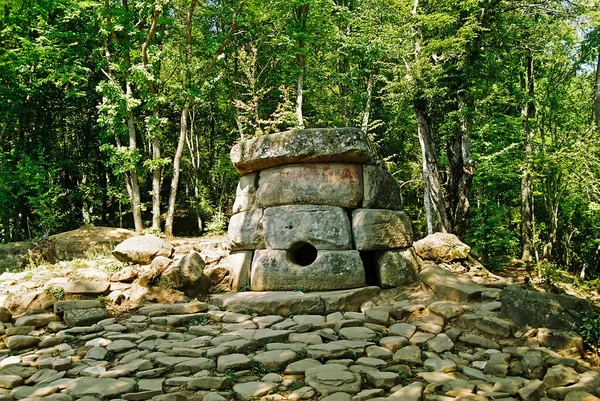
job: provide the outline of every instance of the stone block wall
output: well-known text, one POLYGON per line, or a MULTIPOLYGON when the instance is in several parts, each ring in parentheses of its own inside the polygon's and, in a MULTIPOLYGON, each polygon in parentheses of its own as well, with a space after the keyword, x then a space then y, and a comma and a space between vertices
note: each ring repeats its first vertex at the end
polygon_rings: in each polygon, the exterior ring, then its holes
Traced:
POLYGON ((413 239, 411 221, 401 209, 400 190, 395 178, 377 163, 377 157, 367 136, 359 129, 344 128, 340 129, 310 129, 290 131, 263 136, 239 143, 232 148, 231 158, 236 169, 243 175, 238 184, 228 236, 232 252, 228 262, 233 275, 233 291, 248 289, 255 291, 299 290, 314 291, 356 288, 367 284, 393 288, 413 281, 418 271, 418 262, 412 245, 413 239))

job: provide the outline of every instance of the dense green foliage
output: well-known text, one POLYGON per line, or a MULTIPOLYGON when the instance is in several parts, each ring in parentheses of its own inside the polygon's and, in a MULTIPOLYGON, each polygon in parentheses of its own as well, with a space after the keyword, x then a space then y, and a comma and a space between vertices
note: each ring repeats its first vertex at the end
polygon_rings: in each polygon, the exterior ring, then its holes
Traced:
POLYGON ((427 233, 417 113, 421 113, 431 130, 450 226, 491 266, 521 255, 523 173, 529 172, 532 235, 534 258, 592 278, 600 274, 600 133, 595 118, 595 80, 600 37, 600 8, 596 1, 470 0, 269 0, 218 0, 206 2, 174 0, 85 1, 65 0, 1 0, 0 5, 0 242, 16 241, 75 228, 83 224, 132 226, 132 186, 139 185, 141 215, 145 226, 157 229, 157 216, 167 210, 174 164, 181 177, 175 180, 174 235, 195 235, 222 230, 233 200, 237 176, 228 159, 228 151, 236 140, 303 125, 307 127, 359 126, 369 132, 402 188, 402 197, 419 236, 427 233), (302 123, 297 113, 299 79, 303 86, 302 123))

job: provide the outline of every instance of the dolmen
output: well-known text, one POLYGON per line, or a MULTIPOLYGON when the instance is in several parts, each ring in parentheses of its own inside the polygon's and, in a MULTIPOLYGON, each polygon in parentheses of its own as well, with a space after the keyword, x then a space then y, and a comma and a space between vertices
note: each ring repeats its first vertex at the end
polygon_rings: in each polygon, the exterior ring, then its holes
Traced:
POLYGON ((228 230, 230 249, 229 266, 233 272, 233 291, 319 291, 349 289, 370 285, 393 288, 416 280, 418 265, 413 245, 411 220, 401 209, 400 189, 396 180, 383 166, 366 134, 357 128, 339 128, 335 129, 302 129, 266 135, 240 142, 233 147, 230 154, 234 166, 242 176, 237 187, 236 197, 228 230))

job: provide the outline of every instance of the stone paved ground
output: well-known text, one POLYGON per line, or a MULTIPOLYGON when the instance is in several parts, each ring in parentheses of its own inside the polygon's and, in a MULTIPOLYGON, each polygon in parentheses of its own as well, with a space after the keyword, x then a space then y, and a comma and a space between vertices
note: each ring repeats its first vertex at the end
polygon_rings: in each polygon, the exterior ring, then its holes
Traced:
POLYGON ((384 301, 363 303, 362 310, 316 314, 257 315, 225 311, 211 303, 151 304, 140 308, 134 313, 108 317, 103 304, 97 300, 77 300, 56 302, 53 313, 29 314, 12 320, 5 310, 2 314, 5 349, 0 360, 0 400, 234 400, 429 400, 433 401, 470 400, 597 400, 600 390, 600 373, 580 358, 581 340, 578 336, 562 337, 562 348, 551 347, 553 332, 543 329, 519 329, 499 316, 498 289, 486 288, 481 299, 467 303, 437 300, 416 286, 384 301))

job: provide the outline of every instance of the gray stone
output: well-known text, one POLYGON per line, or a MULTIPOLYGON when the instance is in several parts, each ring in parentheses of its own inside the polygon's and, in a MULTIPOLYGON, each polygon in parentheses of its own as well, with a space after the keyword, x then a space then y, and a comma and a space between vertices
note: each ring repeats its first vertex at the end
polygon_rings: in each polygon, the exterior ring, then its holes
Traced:
POLYGON ((297 354, 293 351, 289 350, 275 350, 271 351, 268 351, 261 353, 256 354, 253 358, 253 361, 260 363, 264 367, 266 371, 271 371, 273 370, 278 371, 283 370, 283 368, 296 359, 297 354))
POLYGON ((42 314, 38 314, 28 315, 22 316, 16 319, 15 324, 16 327, 23 326, 33 326, 37 328, 48 325, 51 322, 61 320, 58 316, 53 313, 44 313, 42 314))
POLYGON ((76 378, 66 385, 64 392, 73 397, 79 399, 85 396, 94 396, 103 399, 115 398, 119 395, 132 392, 134 389, 134 382, 109 378, 76 378))
POLYGON ((357 209, 352 212, 352 230, 355 249, 363 251, 368 250, 378 250, 410 247, 412 244, 412 227, 410 219, 404 212, 400 211, 377 209, 357 209))
POLYGON ((580 380, 578 373, 572 368, 566 366, 560 365, 556 365, 549 368, 543 380, 544 386, 547 388, 560 387, 565 386, 579 382, 580 380))
POLYGON ((257 194, 258 203, 260 207, 265 207, 284 205, 323 205, 338 206, 346 208, 356 208, 362 201, 363 191, 361 166, 356 164, 296 164, 271 168, 261 172, 257 194))
POLYGON ((573 390, 568 393, 564 399, 564 401, 600 401, 600 398, 597 397, 584 390, 573 390))
POLYGON ((519 396, 522 401, 539 401, 542 397, 544 393, 544 383, 539 380, 533 380, 528 384, 522 388, 518 391, 519 396))
POLYGON ((577 330, 581 324, 581 315, 576 311, 584 311, 588 307, 585 301, 565 295, 548 294, 522 288, 516 285, 509 285, 503 289, 500 298, 502 303, 501 316, 509 318, 519 325, 529 325, 535 327, 543 327, 562 330, 577 330))
POLYGON ((143 265, 150 264, 155 257, 159 256, 170 257, 174 251, 174 247, 168 242, 162 239, 152 235, 144 235, 127 239, 119 244, 112 252, 115 257, 122 262, 135 263, 143 265))
POLYGON ((396 323, 392 325, 391 325, 389 329, 391 334, 395 335, 393 336, 397 336, 404 337, 405 339, 409 339, 412 337, 416 330, 416 326, 412 324, 406 323, 396 323))
POLYGON ((110 282, 98 281, 76 281, 67 283, 64 287, 64 292, 68 294, 95 295, 100 295, 107 294, 110 289, 110 282))
POLYGON ((108 317, 107 309, 101 308, 92 308, 88 309, 76 309, 65 311, 63 317, 66 324, 70 327, 90 326, 108 317))
POLYGON ((250 382, 246 383, 238 383, 233 386, 233 390, 236 394, 238 399, 241 401, 248 401, 254 399, 254 398, 263 396, 269 393, 277 387, 276 384, 271 383, 259 382, 250 382))
POLYGON ((263 220, 265 245, 267 249, 291 249, 298 243, 302 242, 310 244, 319 250, 341 250, 352 249, 350 222, 346 213, 342 207, 314 205, 290 205, 286 206, 272 207, 265 209, 263 220))
POLYGON ((581 336, 575 332, 571 331, 556 330, 552 330, 545 328, 539 328, 537 335, 537 341, 539 342, 540 346, 550 348, 554 351, 564 356, 569 357, 577 358, 583 355, 584 348, 583 347, 583 340, 581 336))
POLYGON ((264 248, 263 219, 263 209, 257 208, 235 214, 231 217, 228 228, 228 241, 232 250, 251 250, 264 248))
POLYGON ((393 361, 403 364, 412 365, 410 366, 418 365, 422 365, 421 349, 417 346, 412 345, 401 348, 395 352, 393 357, 393 361))
POLYGON ((435 352, 440 354, 446 351, 451 351, 454 347, 454 342, 445 334, 438 334, 437 336, 426 342, 428 350, 435 352))
POLYGON ((434 265, 427 265, 420 273, 420 279, 426 284, 433 289, 437 296, 444 299, 456 302, 468 302, 472 300, 480 298, 481 294, 485 287, 475 283, 467 277, 452 273, 434 265))
POLYGON ((361 391, 361 377, 359 374, 342 370, 335 370, 327 371, 327 370, 312 372, 309 369, 306 373, 305 382, 316 390, 319 394, 327 395, 339 392, 345 392, 351 394, 355 394, 361 391))
POLYGON ((232 209, 233 214, 249 210, 257 207, 256 198, 256 193, 258 186, 258 173, 250 173, 241 177, 236 188, 236 198, 232 209))
POLYGON ((376 165, 363 165, 364 196, 362 208, 400 210, 402 205, 400 194, 400 188, 398 183, 394 177, 386 170, 376 165))
POLYGON ((424 387, 423 383, 415 382, 399 389, 393 393, 388 397, 388 400, 393 401, 420 401, 423 394, 424 387))
POLYGON ((314 359, 306 358, 308 359, 302 359, 298 361, 290 363, 285 369, 285 373, 291 375, 303 375, 307 370, 318 366, 322 366, 321 362, 314 359))
POLYGON ((265 135, 236 144, 231 149, 230 156, 235 168, 242 174, 284 164, 309 162, 362 163, 370 161, 373 157, 372 146, 366 134, 355 128, 338 128, 334 129, 308 129, 288 131, 269 135, 265 135))
POLYGON ((191 303, 167 304, 154 304, 141 307, 137 312, 139 314, 149 316, 154 316, 186 314, 192 314, 197 313, 204 312, 208 310, 208 304, 201 302, 189 302, 191 303))
POLYGON ((199 253, 193 250, 192 250, 177 262, 170 265, 161 275, 161 277, 169 278, 173 288, 179 289, 193 286, 195 288, 199 291, 204 293, 207 292, 210 286, 210 282, 203 272, 205 265, 204 261, 199 253))
POLYGON ((368 328, 364 327, 346 327, 339 330, 341 339, 354 340, 361 340, 365 341, 374 339, 378 333, 368 328))
POLYGON ((217 362, 217 371, 222 373, 228 370, 234 370, 232 371, 248 369, 251 367, 251 361, 246 355, 242 354, 231 354, 229 355, 223 355, 218 357, 217 362))
POLYGON ((364 286, 365 282, 364 269, 358 251, 333 251, 327 250, 317 251, 316 260, 307 266, 301 266, 290 261, 289 251, 281 250, 257 250, 255 254, 252 266, 251 277, 251 287, 253 291, 286 290, 310 290, 314 291, 325 290, 335 290, 353 288, 364 286))
POLYGON ((25 335, 15 335, 7 338, 4 341, 7 347, 12 350, 19 350, 33 347, 37 346, 40 341, 40 339, 36 337, 25 335))
POLYGON ((63 313, 68 310, 80 309, 103 308, 104 304, 97 300, 68 300, 66 301, 57 301, 54 305, 54 313, 59 315, 63 313))
POLYGON ((21 385, 23 383, 23 379, 21 376, 15 375, 10 375, 0 374, 0 388, 5 389, 12 389, 16 387, 21 385))
POLYGON ((191 380, 187 384, 187 389, 192 391, 199 390, 224 390, 228 388, 233 384, 233 380, 228 377, 220 377, 206 376, 191 380))
POLYGON ((229 270, 232 277, 232 283, 231 285, 232 291, 236 292, 250 289, 250 274, 253 256, 253 251, 235 251, 230 253, 227 258, 225 263, 229 270))
POLYGON ((244 292, 213 295, 212 299, 215 304, 229 311, 234 312, 256 313, 260 315, 267 315, 274 314, 285 316, 289 313, 323 313, 323 303, 320 296, 314 293, 305 293, 292 291, 288 292, 282 291, 280 292, 244 292))
POLYGON ((475 322, 475 327, 479 330, 497 337, 508 338, 512 335, 514 328, 515 328, 513 323, 506 320, 492 316, 484 316, 475 322))
POLYGON ((468 345, 485 348, 492 349, 498 349, 501 347, 497 343, 484 337, 472 334, 465 333, 459 337, 459 341, 460 341, 468 345))
POLYGON ((419 264, 413 247, 399 250, 376 251, 375 255, 375 262, 378 276, 379 284, 384 288, 398 287, 407 284, 412 283, 417 277, 419 269, 419 264))
POLYGON ((503 378, 507 376, 508 372, 509 365, 510 359, 510 355, 502 353, 493 353, 490 357, 483 370, 485 374, 491 375, 503 378))
POLYGON ((455 260, 466 259, 468 256, 470 251, 470 247, 462 242, 453 234, 443 233, 437 232, 417 241, 413 245, 418 255, 425 260, 432 260, 438 262, 450 262, 455 260))

